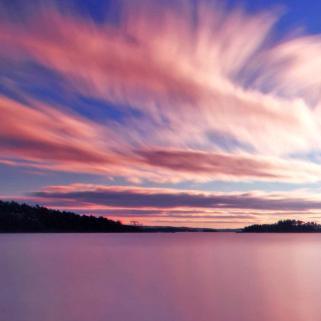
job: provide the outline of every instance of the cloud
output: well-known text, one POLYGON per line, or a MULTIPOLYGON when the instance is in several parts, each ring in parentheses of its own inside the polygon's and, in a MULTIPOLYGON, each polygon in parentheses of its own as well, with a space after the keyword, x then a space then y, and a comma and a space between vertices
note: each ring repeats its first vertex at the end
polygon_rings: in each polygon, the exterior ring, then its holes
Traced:
POLYGON ((12 166, 19 166, 74 172, 82 172, 100 175, 115 176, 121 176, 132 181, 146 180, 160 182, 227 180, 255 180, 266 181, 307 182, 317 181, 321 175, 321 166, 301 161, 287 160, 244 153, 208 152, 192 150, 167 148, 161 149, 137 143, 134 149, 123 135, 124 130, 95 123, 75 113, 60 110, 56 107, 33 101, 28 105, 0 96, 0 111, 2 116, 0 120, 0 162, 12 166))
POLYGON ((181 1, 169 6, 158 5, 153 1, 141 1, 138 6, 125 2, 118 23, 98 23, 71 10, 60 11, 53 5, 43 5, 30 14, 23 11, 18 23, 11 14, 3 15, 0 24, 1 57, 10 63, 13 69, 23 69, 25 63, 33 63, 48 69, 61 77, 65 92, 103 100, 116 105, 125 118, 123 122, 103 120, 97 122, 61 106, 42 104, 35 100, 25 104, 4 96, 0 97, 0 148, 1 162, 46 169, 92 173, 111 176, 121 176, 133 181, 148 180, 162 182, 225 180, 254 180, 300 182, 318 181, 321 176, 320 166, 307 160, 295 160, 289 156, 298 153, 321 152, 320 132, 319 109, 314 108, 307 97, 318 88, 317 75, 306 81, 318 61, 318 37, 302 37, 277 44, 273 43, 273 27, 277 17, 276 11, 251 14, 239 9, 228 11, 218 4, 211 5, 202 1, 194 7, 191 1, 181 1), (298 90, 299 95, 283 95, 289 91, 298 90), (128 113, 129 108, 139 112, 139 116, 128 113), (222 147, 222 138, 226 138, 227 146, 222 147), (263 90, 269 85, 272 90, 263 90), (311 65, 305 63, 311 58, 311 65))
POLYGON ((321 79, 320 75, 321 67, 321 63, 319 58, 321 53, 321 35, 302 35, 286 40, 282 42, 265 53, 263 58, 265 62, 263 66, 264 72, 260 73, 257 79, 255 85, 259 88, 265 84, 269 84, 271 93, 280 95, 284 97, 295 97, 303 99, 313 107, 320 104, 321 95, 319 90, 321 83, 321 79))
POLYGON ((17 24, 6 18, 0 25, 0 37, 5 49, 2 54, 18 61, 32 60, 58 73, 69 83, 70 89, 85 95, 102 99, 122 105, 130 105, 141 111, 143 116, 138 120, 127 120, 131 135, 142 139, 141 127, 148 131, 148 138, 155 144, 164 144, 175 147, 195 146, 199 148, 212 148, 216 144, 207 137, 212 131, 219 131, 251 146, 260 153, 284 154, 320 148, 319 136, 320 130, 313 111, 301 99, 286 99, 265 94, 260 91, 244 87, 237 79, 253 77, 253 61, 262 56, 277 15, 273 12, 264 12, 251 15, 241 10, 228 12, 218 5, 214 6, 201 2, 195 7, 188 1, 181 1, 178 6, 163 6, 144 1, 135 8, 128 3, 124 4, 120 21, 116 24, 98 24, 73 12, 63 14, 52 6, 39 10, 33 15, 28 15, 17 24))
POLYGON ((289 182, 318 181, 321 173, 321 167, 316 164, 290 159, 283 159, 272 157, 264 157, 247 153, 236 153, 232 154, 221 152, 212 153, 189 150, 175 150, 171 149, 157 150, 145 150, 135 151, 143 158, 143 162, 154 167, 156 171, 158 167, 159 169, 172 171, 172 175, 180 176, 186 180, 194 180, 198 178, 205 181, 213 179, 232 180, 285 181, 289 182))
MULTIPOLYGON (((108 155, 100 151, 101 135, 100 131, 107 133, 108 129, 102 129, 97 125, 75 114, 69 114, 47 105, 37 103, 30 106, 26 105, 5 97, 1 95, 0 100, 0 109, 1 115, 0 124, 0 134, 1 156, 21 159, 25 162, 24 165, 31 165, 35 162, 34 166, 54 168, 61 166, 62 170, 69 163, 74 165, 97 164, 95 165, 108 164, 113 165, 116 161, 112 154, 108 155)), ((109 142, 110 145, 114 142, 112 138, 109 142)))
POLYGON ((276 192, 272 193, 255 191, 249 192, 233 192, 228 193, 216 192, 208 192, 193 190, 181 190, 124 186, 108 186, 84 184, 70 184, 72 185, 49 186, 40 191, 32 193, 25 198, 30 202, 37 203, 56 208, 73 210, 82 213, 89 213, 97 215, 105 215, 117 219, 123 219, 127 222, 131 220, 138 220, 146 224, 163 224, 170 222, 174 225, 207 226, 217 226, 221 225, 238 227, 259 222, 272 222, 278 219, 293 218, 301 218, 318 217, 321 210, 321 199, 319 195, 300 190, 289 192, 276 192))
POLYGON ((261 193, 257 192, 237 193, 220 193, 193 191, 180 191, 168 189, 147 188, 133 187, 107 186, 100 186, 81 184, 71 184, 73 185, 57 186, 48 187, 42 191, 31 194, 45 199, 58 199, 79 202, 79 204, 103 205, 104 206, 125 208, 162 209, 188 208, 197 209, 227 209, 250 210, 304 211, 308 210, 321 209, 321 199, 313 199, 295 195, 278 193, 261 193))

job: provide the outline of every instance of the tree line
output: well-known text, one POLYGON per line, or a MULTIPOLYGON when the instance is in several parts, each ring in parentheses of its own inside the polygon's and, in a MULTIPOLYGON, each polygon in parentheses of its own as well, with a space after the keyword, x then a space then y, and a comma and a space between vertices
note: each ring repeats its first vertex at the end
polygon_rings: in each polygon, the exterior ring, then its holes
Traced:
POLYGON ((141 228, 140 226, 123 225, 120 221, 115 221, 104 217, 100 217, 84 215, 79 215, 71 212, 48 209, 48 208, 41 206, 32 206, 11 201, 10 202, 0 201, 0 232, 82 232, 139 232, 141 228))
POLYGON ((314 222, 305 222, 298 220, 294 220, 288 219, 286 220, 281 220, 276 223, 270 224, 257 224, 248 226, 243 228, 242 232, 251 233, 288 233, 286 232, 293 233, 307 233, 307 232, 311 233, 315 232, 316 233, 321 232, 321 225, 314 222))

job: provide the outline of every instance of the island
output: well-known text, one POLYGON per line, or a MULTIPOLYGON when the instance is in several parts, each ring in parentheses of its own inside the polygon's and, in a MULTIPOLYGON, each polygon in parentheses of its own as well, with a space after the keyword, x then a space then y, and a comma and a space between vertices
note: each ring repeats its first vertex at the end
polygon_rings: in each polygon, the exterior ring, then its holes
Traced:
POLYGON ((321 233, 321 225, 314 222, 305 222, 298 220, 294 220, 288 219, 286 220, 281 220, 276 223, 270 224, 264 224, 258 225, 260 224, 251 225, 246 227, 241 230, 242 233, 321 233))
POLYGON ((99 217, 91 215, 81 215, 70 212, 56 210, 37 205, 33 206, 22 204, 12 201, 0 201, 0 233, 135 233, 158 232, 216 232, 216 229, 206 228, 174 227, 170 226, 152 226, 130 225, 123 224, 119 221, 115 221, 101 216, 99 217))

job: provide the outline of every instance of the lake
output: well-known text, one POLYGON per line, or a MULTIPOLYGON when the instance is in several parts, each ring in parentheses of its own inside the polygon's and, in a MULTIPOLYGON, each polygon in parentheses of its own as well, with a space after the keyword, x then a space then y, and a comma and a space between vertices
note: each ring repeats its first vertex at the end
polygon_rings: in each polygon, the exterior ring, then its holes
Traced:
POLYGON ((0 234, 0 320, 7 321, 276 321, 316 321, 321 319, 321 234, 248 234, 226 233, 182 233, 166 234, 0 234))

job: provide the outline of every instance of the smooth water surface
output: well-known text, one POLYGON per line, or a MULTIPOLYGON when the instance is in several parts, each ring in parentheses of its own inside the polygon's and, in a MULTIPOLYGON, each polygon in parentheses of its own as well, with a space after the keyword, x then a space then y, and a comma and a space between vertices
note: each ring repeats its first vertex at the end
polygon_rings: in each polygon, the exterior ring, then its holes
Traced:
POLYGON ((321 234, 245 234, 223 233, 188 233, 156 234, 12 234, 0 235, 0 321, 7 321, 277 321, 321 321, 321 234))

